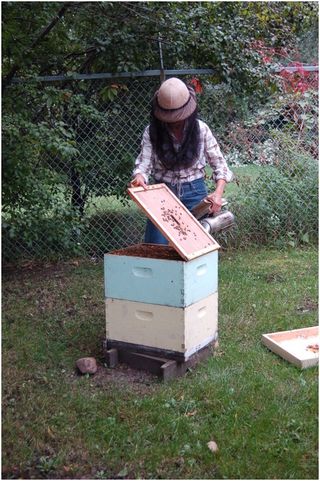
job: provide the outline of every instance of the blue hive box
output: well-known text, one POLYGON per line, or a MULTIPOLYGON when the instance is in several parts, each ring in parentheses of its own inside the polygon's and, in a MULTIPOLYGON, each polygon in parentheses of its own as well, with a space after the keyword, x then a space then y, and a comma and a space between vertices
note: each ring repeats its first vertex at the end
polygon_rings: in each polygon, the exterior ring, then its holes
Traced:
POLYGON ((177 307, 186 307, 204 298, 218 290, 218 250, 214 251, 196 258, 190 261, 185 261, 171 248, 167 246, 153 246, 145 244, 142 244, 104 255, 105 281, 105 297, 139 302, 177 307))

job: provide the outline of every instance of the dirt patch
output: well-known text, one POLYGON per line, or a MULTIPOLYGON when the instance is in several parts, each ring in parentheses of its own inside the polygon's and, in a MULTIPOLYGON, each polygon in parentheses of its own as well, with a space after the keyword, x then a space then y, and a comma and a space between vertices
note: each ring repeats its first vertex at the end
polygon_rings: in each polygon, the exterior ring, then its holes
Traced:
MULTIPOLYGON (((108 368, 104 366, 98 365, 98 369, 96 373, 89 378, 92 386, 101 389, 111 389, 114 387, 123 390, 123 389, 142 395, 147 395, 152 393, 155 387, 161 383, 159 377, 145 371, 133 369, 123 363, 119 363, 116 368, 108 368)), ((75 372, 72 378, 74 382, 78 382, 83 376, 75 372)))
POLYGON ((318 303, 317 301, 313 301, 311 298, 307 297, 302 301, 301 305, 298 306, 297 309, 298 312, 303 314, 306 313, 313 311, 316 311, 318 308, 318 303))
POLYGON ((70 271, 77 261, 63 262, 52 263, 48 263, 33 261, 28 261, 17 265, 11 264, 4 264, 2 271, 3 279, 5 280, 20 279, 18 280, 24 279, 50 277, 65 274, 70 271))
POLYGON ((7 263, 2 265, 2 276, 5 281, 17 280, 34 279, 34 280, 46 278, 61 277, 69 274, 79 267, 91 267, 100 263, 104 263, 102 259, 85 259, 81 258, 79 259, 73 259, 66 261, 46 262, 29 260, 31 261, 25 261, 18 264, 11 264, 7 263))
POLYGON ((284 276, 278 273, 269 273, 271 274, 266 274, 265 277, 266 282, 271 283, 275 283, 280 282, 278 283, 285 282, 285 280, 286 280, 284 276))

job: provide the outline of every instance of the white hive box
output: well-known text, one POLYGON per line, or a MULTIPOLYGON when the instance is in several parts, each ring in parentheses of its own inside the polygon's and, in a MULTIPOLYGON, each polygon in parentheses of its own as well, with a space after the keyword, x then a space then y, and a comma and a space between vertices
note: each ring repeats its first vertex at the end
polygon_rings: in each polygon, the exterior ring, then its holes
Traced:
POLYGON ((218 303, 218 292, 210 295, 204 299, 185 308, 180 308, 113 299, 106 299, 107 337, 109 341, 110 347, 128 349, 134 351, 164 356, 169 359, 184 361, 202 348, 215 341, 217 337, 218 319, 217 315, 218 303))
POLYGON ((218 245, 166 186, 153 186, 146 190, 139 188, 130 190, 142 195, 144 205, 140 199, 138 203, 169 240, 171 246, 140 244, 106 254, 104 259, 105 279, 106 327, 107 347, 159 356, 180 361, 186 361, 194 354, 217 339, 218 331, 218 245), (168 213, 173 212, 172 220, 168 213))

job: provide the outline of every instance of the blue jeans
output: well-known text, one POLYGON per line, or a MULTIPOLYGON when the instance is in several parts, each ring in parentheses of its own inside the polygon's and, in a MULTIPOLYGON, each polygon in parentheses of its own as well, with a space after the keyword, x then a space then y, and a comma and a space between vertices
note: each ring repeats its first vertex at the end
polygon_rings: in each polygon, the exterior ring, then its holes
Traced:
MULTIPOLYGON (((208 192, 203 178, 202 178, 189 182, 185 182, 181 183, 179 189, 177 185, 166 184, 170 190, 174 193, 187 208, 189 211, 200 202, 204 198, 207 196, 208 192)), ((152 222, 148 218, 145 233, 145 237, 144 239, 145 243, 158 244, 168 244, 167 240, 152 222)))

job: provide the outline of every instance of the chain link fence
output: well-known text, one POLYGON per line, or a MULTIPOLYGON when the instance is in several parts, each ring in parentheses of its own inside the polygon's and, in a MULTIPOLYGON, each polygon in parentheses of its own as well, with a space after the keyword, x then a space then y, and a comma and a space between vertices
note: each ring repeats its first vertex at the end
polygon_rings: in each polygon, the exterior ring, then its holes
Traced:
MULTIPOLYGON (((3 253, 5 259, 78 255, 98 258, 108 251, 141 242, 143 238, 145 217, 126 195, 126 189, 140 145, 142 133, 149 120, 150 101, 160 82, 159 75, 150 76, 68 80, 65 94, 75 99, 84 98, 84 104, 63 111, 60 128, 70 128, 73 133, 72 143, 76 152, 69 160, 59 155, 42 156, 42 167, 50 173, 51 208, 46 212, 40 209, 42 198, 36 199, 34 215, 28 217, 28 222, 20 222, 26 213, 20 208, 18 216, 20 220, 19 228, 13 230, 14 220, 12 213, 3 216, 3 253), (89 109, 90 105, 95 107, 95 113, 89 109)), ((217 139, 231 169, 235 175, 235 181, 227 186, 225 195, 236 218, 236 228, 217 235, 217 239, 223 247, 243 247, 251 244, 292 245, 316 242, 318 225, 318 67, 280 70, 272 75, 280 87, 262 106, 245 104, 230 93, 227 85, 213 85, 208 74, 183 73, 174 75, 195 85, 198 91, 199 115, 209 125, 217 139)), ((49 92, 53 85, 59 88, 64 81, 41 83, 49 92)), ((210 181, 208 172, 208 188, 215 189, 210 181)), ((39 109, 39 121, 44 113, 39 109)))

